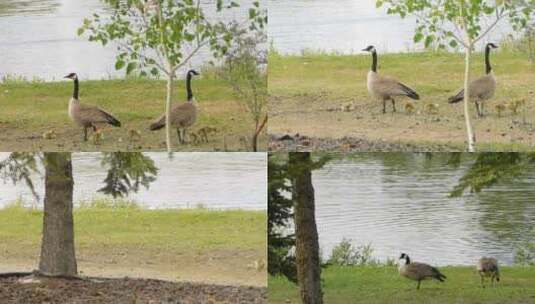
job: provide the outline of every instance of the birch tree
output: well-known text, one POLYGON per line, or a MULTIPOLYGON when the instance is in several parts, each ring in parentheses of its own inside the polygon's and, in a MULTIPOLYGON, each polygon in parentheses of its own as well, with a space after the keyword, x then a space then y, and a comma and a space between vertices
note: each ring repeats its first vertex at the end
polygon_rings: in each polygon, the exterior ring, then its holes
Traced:
MULTIPOLYGON (((84 19, 83 24, 78 30, 78 35, 87 34, 90 41, 96 41, 106 45, 112 41, 117 48, 118 52, 115 64, 117 70, 125 69, 127 75, 137 70, 141 76, 151 75, 155 77, 163 74, 167 81, 165 106, 166 122, 166 143, 168 153, 172 150, 171 142, 170 111, 173 95, 173 84, 177 70, 184 66, 206 46, 215 58, 221 57, 228 49, 232 40, 232 35, 229 29, 231 22, 216 21, 207 16, 200 0, 101 0, 112 8, 111 16, 102 16, 94 13, 92 17, 84 19)), ((216 0, 215 5, 215 11, 219 14, 225 10, 234 8, 239 6, 237 2, 232 1, 225 3, 221 0, 216 0)))
POLYGON ((387 6, 387 14, 396 14, 404 18, 408 16, 416 16, 416 25, 414 37, 414 43, 423 41, 426 48, 435 43, 439 48, 444 48, 448 45, 453 48, 460 46, 464 49, 465 59, 464 84, 464 113, 467 136, 468 152, 475 152, 476 135, 470 119, 469 106, 470 58, 476 43, 486 36, 501 22, 508 22, 515 31, 526 27, 532 16, 535 5, 535 0, 408 0, 376 0, 377 7, 387 6))

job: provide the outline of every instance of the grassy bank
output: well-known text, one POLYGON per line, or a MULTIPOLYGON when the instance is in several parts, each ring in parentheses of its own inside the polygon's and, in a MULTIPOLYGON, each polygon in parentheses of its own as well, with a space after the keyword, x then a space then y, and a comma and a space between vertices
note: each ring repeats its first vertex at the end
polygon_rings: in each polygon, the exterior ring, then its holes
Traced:
MULTIPOLYGON (((254 262, 266 260, 266 211, 217 211, 201 209, 182 209, 148 210, 132 207, 116 208, 94 206, 74 209, 75 238, 79 269, 84 273, 90 275, 119 276, 131 276, 231 284, 266 285, 265 269, 255 269, 254 262)), ((34 269, 38 262, 42 224, 42 211, 35 211, 17 206, 0 209, 0 271, 18 271, 34 269)))
MULTIPOLYGON (((416 283, 399 276, 395 267, 330 267, 322 271, 324 298, 325 303, 415 303, 438 303, 442 304, 455 303, 513 303, 535 303, 535 267, 502 267, 501 271, 502 281, 495 287, 480 288, 479 277, 476 273, 474 267, 440 267, 441 271, 448 277, 444 284, 437 281, 424 281, 420 290, 416 290, 416 283)), ((282 277, 269 277, 269 303, 299 303, 297 287, 282 277)))
MULTIPOLYGON (((88 81, 81 79, 80 86, 80 101, 100 106, 116 116, 123 124, 122 128, 104 127, 102 140, 97 144, 91 141, 86 142, 82 140, 83 130, 72 123, 67 114, 68 105, 73 89, 72 81, 46 83, 42 82, 8 81, 0 84, 0 103, 2 107, 2 116, 0 120, 0 150, 7 151, 37 150, 68 151, 106 151, 129 150, 144 151, 165 149, 165 130, 150 132, 147 128, 153 120, 163 113, 166 90, 164 81, 141 79, 88 81), (53 131, 55 135, 43 136, 53 131)), ((176 132, 172 133, 173 146, 177 150, 183 151, 240 150, 251 149, 244 143, 244 138, 250 138, 254 128, 254 124, 243 106, 235 99, 231 90, 225 83, 212 77, 197 78, 192 84, 199 106, 199 114, 197 122, 191 131, 195 132, 204 127, 216 128, 216 132, 209 135, 209 143, 192 143, 180 146, 177 139, 176 132)), ((181 80, 175 83, 175 102, 182 102, 186 101, 185 86, 181 80)), ((265 147, 266 137, 262 136, 260 140, 260 147, 265 147)))
MULTIPOLYGON (((397 113, 391 114, 391 104, 387 104, 387 114, 382 114, 382 103, 369 96, 366 86, 366 76, 370 68, 371 58, 370 54, 354 55, 342 55, 305 52, 302 56, 285 56, 272 52, 269 59, 270 122, 269 134, 298 134, 327 139, 349 137, 361 138, 370 141, 379 141, 425 145, 440 144, 464 149, 466 140, 462 104, 448 104, 446 100, 463 86, 464 56, 460 54, 426 52, 422 53, 383 54, 379 51, 379 73, 395 77, 418 92, 422 99, 413 103, 415 109, 406 109, 408 98, 397 98, 397 113)), ((535 97, 533 86, 535 79, 535 64, 531 63, 526 55, 506 51, 493 53, 491 59, 498 82, 496 95, 485 104, 486 118, 475 119, 475 106, 471 106, 479 149, 495 151, 512 150, 527 150, 535 146, 535 97), (526 104, 518 107, 516 115, 509 109, 509 105, 524 98, 526 104), (502 105, 506 108, 498 115, 497 105, 502 105)), ((483 55, 477 52, 472 58, 472 77, 478 77, 484 73, 483 55)))

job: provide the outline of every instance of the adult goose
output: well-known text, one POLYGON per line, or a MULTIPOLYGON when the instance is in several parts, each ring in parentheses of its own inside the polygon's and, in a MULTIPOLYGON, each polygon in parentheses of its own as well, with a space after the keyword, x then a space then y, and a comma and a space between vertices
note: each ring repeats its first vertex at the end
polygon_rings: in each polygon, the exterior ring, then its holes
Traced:
MULTIPOLYGON (((483 117, 483 101, 490 99, 494 94, 496 87, 496 79, 492 70, 490 62, 490 53, 491 49, 495 49, 499 47, 493 43, 488 43, 485 48, 485 67, 486 75, 483 76, 474 80, 469 83, 469 98, 475 101, 478 117, 483 117)), ((462 89, 455 95, 450 97, 448 100, 449 103, 456 103, 464 99, 464 89, 462 89)))
POLYGON ((391 99, 393 110, 393 112, 396 112, 394 97, 401 96, 406 96, 415 100, 419 100, 419 95, 414 90, 403 84, 394 78, 387 76, 377 74, 377 53, 374 46, 371 45, 361 51, 371 52, 372 58, 372 63, 371 68, 367 75, 367 88, 370 94, 376 98, 382 100, 383 104, 383 113, 386 113, 386 101, 391 99))
POLYGON ((420 284, 422 280, 431 279, 435 279, 443 282, 446 277, 436 268, 424 263, 412 262, 407 254, 402 253, 400 257, 400 262, 399 267, 399 271, 400 275, 407 278, 418 282, 417 285, 417 289, 420 289, 420 284))
POLYGON ((64 77, 74 81, 74 87, 73 94, 70 100, 68 108, 68 114, 72 121, 84 129, 84 141, 87 141, 87 129, 92 128, 94 132, 98 131, 96 125, 100 123, 109 124, 113 126, 120 127, 121 125, 120 121, 111 114, 96 106, 87 104, 81 103, 79 99, 79 81, 76 73, 71 73, 64 77))
POLYGON ((495 258, 489 257, 490 258, 484 257, 477 262, 476 268, 481 278, 481 284, 483 288, 484 286, 484 278, 486 277, 490 277, 491 279, 491 284, 494 285, 494 281, 495 279, 498 283, 500 280, 500 275, 499 271, 498 262, 495 258))
MULTIPOLYGON (((187 102, 185 103, 178 104, 172 107, 170 117, 171 126, 177 129, 177 133, 179 141, 182 144, 186 142, 186 136, 187 128, 191 127, 196 122, 197 114, 197 104, 193 95, 191 87, 191 78, 200 74, 194 70, 188 70, 186 78, 187 102)), ((164 127, 166 122, 164 113, 150 125, 150 130, 158 130, 164 127)))

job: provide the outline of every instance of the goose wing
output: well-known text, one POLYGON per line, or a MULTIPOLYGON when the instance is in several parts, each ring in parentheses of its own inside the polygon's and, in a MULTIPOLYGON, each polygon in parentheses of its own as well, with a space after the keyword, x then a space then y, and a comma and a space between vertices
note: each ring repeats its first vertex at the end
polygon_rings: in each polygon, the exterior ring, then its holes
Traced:
POLYGON ((416 279, 435 278, 441 281, 446 277, 436 268, 424 263, 412 262, 414 263, 409 264, 407 268, 407 272, 411 277, 412 278, 416 279))
POLYGON ((388 76, 384 76, 378 75, 376 79, 374 86, 378 91, 385 95, 394 96, 398 95, 407 96, 414 99, 419 99, 419 95, 415 91, 409 87, 403 84, 396 79, 388 76))
POLYGON ((478 271, 489 272, 496 272, 498 269, 498 263, 496 259, 494 258, 489 258, 483 257, 485 258, 481 258, 478 263, 477 268, 478 271))
MULTIPOLYGON (((496 79, 491 75, 486 75, 473 80, 469 85, 470 94, 470 98, 475 98, 486 99, 491 97, 494 93, 496 85, 496 79)), ((455 103, 460 101, 464 99, 464 89, 461 89, 456 95, 452 96, 448 99, 449 103, 455 103)))
POLYGON ((79 116, 82 121, 86 123, 107 123, 114 126, 120 127, 121 125, 120 121, 113 116, 109 113, 98 107, 93 105, 84 104, 80 103, 79 108, 79 116))
MULTIPOLYGON (((196 118, 196 107, 190 102, 186 103, 178 104, 172 107, 170 115, 171 121, 171 125, 175 127, 187 127, 191 125, 195 122, 196 118)), ((150 130, 157 130, 163 128, 165 125, 165 113, 164 113, 154 121, 150 126, 150 130)))
POLYGON ((171 121, 174 126, 187 127, 191 125, 195 122, 196 118, 196 106, 192 103, 188 102, 188 103, 179 104, 173 107, 171 111, 171 121))

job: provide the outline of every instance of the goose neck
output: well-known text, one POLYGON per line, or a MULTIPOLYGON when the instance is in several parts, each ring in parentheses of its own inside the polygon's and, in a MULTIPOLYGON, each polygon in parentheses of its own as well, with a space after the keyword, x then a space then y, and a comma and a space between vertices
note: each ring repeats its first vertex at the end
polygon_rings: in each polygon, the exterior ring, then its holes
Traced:
POLYGON ((485 58, 486 74, 490 74, 492 70, 492 68, 490 62, 490 47, 488 46, 486 46, 485 53, 485 58))
POLYGON ((377 70, 377 54, 375 50, 373 50, 372 53, 372 60, 371 71, 376 72, 377 70))
POLYGON ((186 81, 187 96, 187 100, 190 101, 194 101, 194 98, 191 87, 191 78, 192 78, 191 74, 188 73, 186 81))
POLYGON ((72 94, 73 99, 78 100, 79 96, 79 82, 78 78, 75 78, 74 81, 74 85, 73 96, 72 94))

